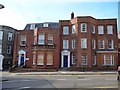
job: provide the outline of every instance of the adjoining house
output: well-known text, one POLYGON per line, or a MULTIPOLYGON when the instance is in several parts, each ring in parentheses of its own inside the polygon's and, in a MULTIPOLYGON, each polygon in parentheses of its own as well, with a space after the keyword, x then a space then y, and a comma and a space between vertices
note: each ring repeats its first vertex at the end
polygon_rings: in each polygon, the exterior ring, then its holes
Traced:
POLYGON ((17 31, 16 38, 15 37, 14 57, 14 64, 17 64, 19 66, 23 66, 33 68, 59 68, 60 62, 59 56, 60 56, 59 50, 60 46, 60 40, 59 29, 54 28, 42 27, 38 28, 37 28, 33 30, 25 30, 17 31))
POLYGON ((71 14, 71 19, 69 20, 59 20, 59 23, 55 23, 55 24, 51 22, 35 24, 27 24, 26 28, 25 29, 21 31, 17 31, 16 34, 14 46, 14 64, 16 64, 21 67, 24 66, 28 68, 40 69, 45 68, 58 68, 56 69, 63 68, 68 68, 72 70, 73 67, 76 70, 84 70, 82 69, 89 70, 112 70, 117 68, 118 62, 118 47, 117 20, 116 18, 108 19, 96 19, 90 16, 84 16, 74 17, 74 13, 71 14))
POLYGON ((1 53, 4 57, 3 64, 1 64, 3 68, 3 70, 9 69, 10 66, 11 68, 13 61, 12 63, 13 59, 13 54, 14 40, 14 32, 17 30, 13 28, 8 26, 2 25, 0 25, 0 55, 1 53))

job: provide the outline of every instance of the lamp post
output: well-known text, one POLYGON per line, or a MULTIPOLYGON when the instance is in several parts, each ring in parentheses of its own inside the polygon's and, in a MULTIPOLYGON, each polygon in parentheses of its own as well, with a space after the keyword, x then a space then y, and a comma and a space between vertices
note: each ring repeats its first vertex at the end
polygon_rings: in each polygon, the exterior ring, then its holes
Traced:
POLYGON ((5 6, 1 4, 0 5, 0 9, 6 8, 5 7, 5 6))

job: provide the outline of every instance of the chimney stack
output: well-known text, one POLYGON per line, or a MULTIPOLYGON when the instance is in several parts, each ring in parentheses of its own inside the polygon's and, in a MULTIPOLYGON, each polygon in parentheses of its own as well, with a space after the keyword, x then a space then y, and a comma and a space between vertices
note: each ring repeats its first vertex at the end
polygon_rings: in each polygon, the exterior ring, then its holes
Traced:
POLYGON ((74 17, 74 12, 72 12, 71 15, 71 19, 75 18, 74 17))

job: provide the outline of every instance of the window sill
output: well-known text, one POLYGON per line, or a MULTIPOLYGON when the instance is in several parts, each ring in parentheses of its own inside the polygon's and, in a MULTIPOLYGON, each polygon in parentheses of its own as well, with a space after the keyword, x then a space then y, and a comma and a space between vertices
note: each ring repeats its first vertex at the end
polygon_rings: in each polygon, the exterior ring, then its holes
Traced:
POLYGON ((114 67, 116 65, 103 65, 103 67, 114 67))
POLYGON ((20 45, 20 47, 26 47, 28 45, 24 44, 26 45, 20 45))

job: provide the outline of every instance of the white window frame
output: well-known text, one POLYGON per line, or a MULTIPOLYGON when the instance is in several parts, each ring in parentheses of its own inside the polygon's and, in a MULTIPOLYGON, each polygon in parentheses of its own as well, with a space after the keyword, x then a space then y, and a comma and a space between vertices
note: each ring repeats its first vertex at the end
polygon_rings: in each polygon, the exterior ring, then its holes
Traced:
POLYGON ((3 38, 3 31, 0 31, 0 40, 4 39, 3 38))
POLYGON ((100 25, 99 27, 98 25, 98 34, 104 34, 104 26, 100 25))
POLYGON ((110 55, 108 56, 104 55, 104 61, 103 65, 106 66, 114 66, 114 55, 110 55), (107 61, 111 62, 108 64, 107 61))
POLYGON ((99 49, 104 49, 105 48, 104 44, 104 40, 99 40, 98 44, 99 42, 99 49), (101 47, 102 45, 103 47, 104 48, 101 47), (102 43, 101 44, 101 42, 102 42, 102 43))
POLYGON ((44 53, 39 53, 37 59, 37 65, 44 65, 44 53), (39 61, 39 57, 40 57, 42 61, 42 63, 39 63, 38 59, 39 61), (41 57, 40 56, 41 54, 41 57))
POLYGON ((97 65, 96 60, 96 56, 93 56, 93 66, 97 65))
POLYGON ((83 55, 81 56, 81 60, 82 64, 81 62, 82 66, 88 65, 87 61, 88 63, 87 56, 88 55, 83 55))
POLYGON ((63 49, 69 49, 69 40, 63 40, 63 49))
POLYGON ((48 34, 47 44, 49 45, 53 45, 53 35, 48 34))
POLYGON ((25 46, 26 44, 26 35, 21 35, 21 39, 20 44, 21 46, 25 46), (23 44, 23 42, 24 42, 24 43, 23 44))
POLYGON ((43 23, 43 27, 49 27, 49 24, 47 23, 43 23))
POLYGON ((72 64, 75 64, 76 60, 76 57, 73 53, 72 55, 72 64))
POLYGON ((37 53, 33 52, 33 65, 35 65, 35 64, 36 60, 35 62, 36 58, 36 54, 37 53))
POLYGON ((7 54, 11 54, 11 46, 9 44, 7 47, 7 54))
POLYGON ((34 45, 36 45, 37 41, 37 36, 34 36, 34 45))
POLYGON ((40 45, 44 45, 45 43, 45 35, 44 34, 40 34, 38 38, 38 44, 40 45))
POLYGON ((87 32, 87 23, 81 23, 81 32, 87 32))
POLYGON ((53 65, 53 53, 51 52, 47 52, 47 65, 53 65), (51 55, 51 58, 48 57, 48 55, 51 55), (51 61, 51 62, 48 61, 52 60, 51 61))
POLYGON ((74 39, 72 39, 72 49, 75 49, 76 45, 76 40, 74 39))
POLYGON ((63 26, 63 35, 69 35, 69 26, 63 26))
POLYGON ((2 45, 0 45, 0 55, 2 52, 2 45))
POLYGON ((113 26, 111 25, 107 25, 107 34, 113 34, 113 26))
POLYGON ((96 40, 94 39, 92 39, 92 49, 96 49, 96 40))
POLYGON ((72 34, 76 34, 76 29, 75 25, 76 24, 72 25, 72 34))
POLYGON ((35 29, 35 24, 31 24, 30 27, 30 29, 35 29))
POLYGON ((10 31, 8 34, 8 41, 12 41, 12 33, 10 31))
POLYGON ((113 40, 108 40, 108 45, 108 49, 114 49, 114 41, 113 40), (109 48, 109 44, 110 46, 112 48, 109 48), (109 43, 109 41, 111 41, 111 43, 109 43))
POLYGON ((81 48, 83 49, 87 49, 87 38, 82 38, 81 41, 81 48))
POLYGON ((91 32, 95 34, 95 25, 92 25, 91 30, 93 31, 91 32))

